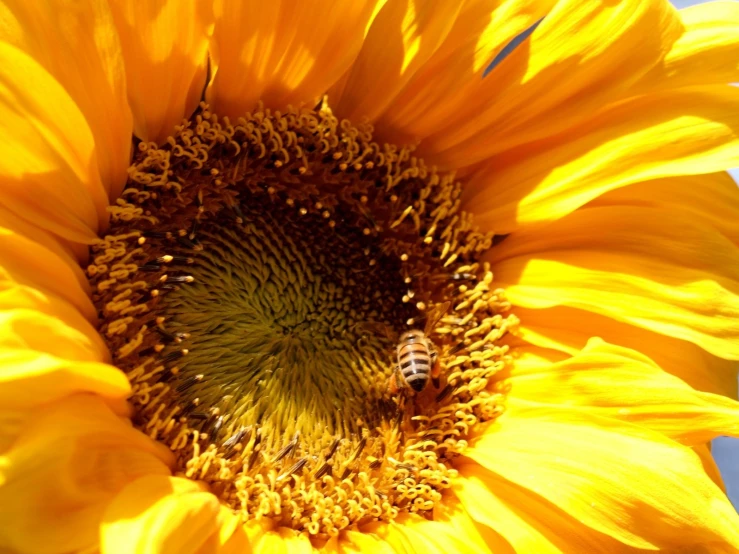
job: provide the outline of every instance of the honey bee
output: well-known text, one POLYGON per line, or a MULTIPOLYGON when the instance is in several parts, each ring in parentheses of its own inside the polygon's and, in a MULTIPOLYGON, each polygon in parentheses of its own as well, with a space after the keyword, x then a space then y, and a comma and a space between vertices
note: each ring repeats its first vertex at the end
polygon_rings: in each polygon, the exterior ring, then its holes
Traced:
POLYGON ((411 389, 417 393, 423 392, 430 378, 437 379, 439 374, 438 355, 428 335, 448 309, 451 303, 447 302, 438 306, 426 316, 426 322, 424 330, 416 329, 411 329, 403 333, 400 337, 396 347, 397 361, 388 385, 388 389, 393 395, 401 389, 411 389))

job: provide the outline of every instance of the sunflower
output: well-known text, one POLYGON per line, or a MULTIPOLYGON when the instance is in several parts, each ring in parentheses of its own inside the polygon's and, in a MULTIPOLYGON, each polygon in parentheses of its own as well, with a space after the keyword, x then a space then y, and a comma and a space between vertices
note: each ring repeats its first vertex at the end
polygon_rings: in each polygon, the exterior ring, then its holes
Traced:
POLYGON ((677 12, 664 0, 364 0, 332 2, 6 0, 0 8, 0 98, 2 159, 0 189, 0 551, 17 553, 122 552, 492 552, 498 553, 739 552, 739 519, 726 496, 708 445, 718 435, 739 436, 735 362, 739 357, 739 191, 725 170, 739 165, 739 88, 739 3, 716 2, 677 12))

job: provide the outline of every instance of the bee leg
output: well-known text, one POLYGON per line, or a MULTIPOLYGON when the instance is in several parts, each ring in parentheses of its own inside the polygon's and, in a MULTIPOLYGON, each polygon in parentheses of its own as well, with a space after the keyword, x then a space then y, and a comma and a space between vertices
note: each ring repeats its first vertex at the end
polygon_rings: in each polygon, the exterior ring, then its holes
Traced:
POLYGON ((398 370, 398 366, 395 366, 392 374, 388 382, 387 390, 391 395, 395 395, 398 393, 399 389, 397 375, 398 370))
POLYGON ((431 371, 430 373, 432 380, 435 389, 439 389, 440 385, 440 365, 438 359, 438 353, 435 351, 431 351, 429 352, 431 364, 431 371))

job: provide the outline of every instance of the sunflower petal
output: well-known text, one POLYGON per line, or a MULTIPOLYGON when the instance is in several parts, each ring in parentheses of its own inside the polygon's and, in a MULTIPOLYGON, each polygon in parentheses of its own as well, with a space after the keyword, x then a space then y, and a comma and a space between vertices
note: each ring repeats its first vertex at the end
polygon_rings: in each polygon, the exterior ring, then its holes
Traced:
POLYGON ((699 456, 705 472, 714 483, 725 493, 727 492, 720 471, 712 454, 710 447, 710 443, 707 444, 693 447, 693 451, 699 456))
POLYGON ((501 536, 489 528, 476 522, 470 516, 459 501, 454 495, 445 495, 440 503, 435 506, 433 513, 433 522, 438 522, 450 529, 445 532, 458 537, 462 537, 468 550, 473 553, 516 554, 509 543, 501 536))
POLYGON ((358 57, 352 67, 334 109, 338 116, 356 121, 366 119, 373 121, 382 113, 412 77, 434 53, 448 35, 462 7, 462 2, 436 2, 428 0, 389 0, 379 12, 373 21, 358 57))
POLYGON ((480 226, 499 233, 508 233, 522 226, 561 217, 608 191, 640 181, 680 175, 695 175, 723 171, 734 166, 739 155, 739 113, 735 108, 739 100, 739 89, 728 86, 712 86, 699 89, 684 89, 634 98, 623 102, 596 115, 588 122, 550 139, 511 150, 489 160, 470 180, 464 204, 477 215, 480 226))
MULTIPOLYGON (((679 445, 660 434, 638 426, 573 410, 533 408, 514 406, 480 437, 472 441, 466 456, 490 472, 496 487, 499 481, 506 480, 532 492, 566 512, 583 525, 636 548, 676 550, 701 545, 739 548, 739 517, 721 490, 705 475, 699 458, 689 449, 679 445)), ((571 548, 564 551, 594 551, 571 548)), ((467 472, 463 467, 459 472, 464 476, 467 472)))
POLYGON ((72 361, 30 350, 10 349, 1 349, 0 354, 0 367, 4 368, 0 375, 0 404, 3 410, 28 409, 55 402, 77 393, 91 393, 117 402, 113 405, 126 405, 122 401, 129 396, 131 389, 125 375, 115 367, 102 363, 72 361))
POLYGON ((515 308, 515 314, 521 321, 518 331, 520 338, 537 347, 528 348, 516 346, 517 364, 534 362, 533 357, 553 363, 562 359, 562 354, 576 355, 592 337, 597 336, 610 343, 637 350, 651 359, 665 371, 681 379, 697 390, 719 394, 733 398, 737 398, 737 370, 735 362, 722 359, 710 354, 695 344, 658 333, 588 311, 561 306, 543 309, 515 308), (546 356, 542 356, 542 350, 546 350, 546 356), (553 352, 560 352, 556 357, 553 352))
POLYGON ((255 554, 312 554, 313 550, 311 543, 305 534, 297 532, 291 529, 283 527, 278 527, 263 533, 252 544, 252 549, 255 554))
POLYGON ((481 528, 496 531, 508 541, 514 552, 545 554, 568 554, 572 552, 606 552, 615 554, 623 550, 616 541, 605 535, 587 527, 531 491, 516 486, 475 463, 465 463, 457 466, 460 473, 453 486, 453 491, 471 517, 481 528))
POLYGON ((192 114, 200 101, 200 95, 190 96, 190 90, 194 89, 202 93, 205 86, 209 41, 213 26, 212 6, 207 2, 168 0, 141 2, 134 0, 117 0, 110 3, 112 12, 120 37, 126 67, 128 100, 132 110, 135 135, 144 141, 162 142, 175 131, 173 127, 192 114))
POLYGON ((0 130, 0 142, 5 150, 0 162, 1 187, 0 204, 18 216, 65 239, 88 244, 95 240, 98 228, 106 223, 107 197, 100 181, 95 160, 95 146, 85 119, 64 89, 39 65, 23 52, 8 44, 0 43, 0 114, 3 124, 0 130))
POLYGON ((485 68, 482 74, 483 79, 488 76, 498 65, 515 51, 526 39, 530 37, 543 20, 543 16, 508 42, 504 47, 485 68))
POLYGON ((513 234, 491 251, 494 272, 508 299, 514 305, 532 308, 545 308, 562 305, 599 313, 608 317, 696 344, 714 355, 728 359, 739 359, 739 283, 738 248, 712 227, 688 213, 656 208, 609 206, 579 210, 558 221, 540 228, 513 234))
POLYGON ((632 92, 658 89, 673 89, 685 86, 712 84, 725 84, 739 80, 739 4, 733 1, 713 1, 680 10, 679 15, 685 27, 685 31, 674 44, 661 63, 656 66, 637 83, 632 92))
POLYGON ((98 398, 88 395, 75 395, 38 409, 23 427, 22 433, 0 460, 0 550, 22 553, 28 552, 61 553, 81 551, 97 544, 102 511, 121 489, 141 476, 170 473, 167 464, 171 462, 171 453, 131 427, 129 422, 118 417, 98 398))
MULTIPOLYGON (((501 2, 497 0, 483 0, 463 3, 460 12, 447 36, 434 52, 412 75, 408 75, 397 95, 376 120, 376 135, 392 142, 413 142, 433 134, 440 128, 458 121, 458 115, 467 103, 489 101, 499 90, 497 86, 491 86, 490 80, 481 80, 484 68, 517 36, 524 32, 551 10, 557 0, 509 0, 501 2)), ((367 74, 366 81, 372 80, 372 76, 367 74)), ((369 97, 366 102, 374 101, 369 97)), ((520 48, 527 48, 525 43, 520 48)))
POLYGON ((384 540, 373 533, 358 531, 342 531, 338 539, 329 540, 326 546, 325 550, 329 552, 335 551, 339 554, 364 554, 368 552, 383 554, 395 554, 396 551, 384 540))
POLYGON ((642 206, 668 208, 674 210, 686 211, 714 227, 735 243, 739 243, 739 188, 733 178, 725 172, 711 174, 680 176, 637 183, 609 191, 590 202, 588 206, 642 206))
POLYGON ((6 345, 17 346, 38 346, 41 350, 57 356, 75 349, 80 355, 79 359, 86 359, 86 355, 92 355, 97 361, 108 361, 110 356, 99 335, 89 321, 80 314, 77 308, 66 300, 47 291, 14 282, 0 281, 0 311, 23 310, 22 319, 28 322, 22 325, 16 325, 12 335, 4 338, 6 345), (30 330, 42 327, 53 335, 48 337, 40 336, 32 337, 24 335, 24 329, 30 330), (74 338, 76 344, 59 344, 63 337, 74 338), (89 353, 83 353, 76 349, 77 345, 91 348, 89 353), (45 337, 49 341, 40 346, 45 337))
POLYGON ((395 552, 411 554, 415 552, 435 553, 444 554, 450 552, 484 552, 488 551, 487 547, 480 537, 463 538, 456 533, 456 525, 451 524, 452 518, 447 514, 443 516, 444 521, 431 521, 414 514, 402 514, 392 522, 374 522, 362 527, 362 533, 372 533, 387 542, 395 552))
POLYGON ((361 46, 367 25, 382 2, 378 0, 364 0, 338 3, 327 0, 310 3, 263 2, 259 0, 220 0, 216 5, 216 22, 213 38, 214 78, 206 94, 207 100, 219 114, 236 118, 254 108, 261 99, 267 108, 284 109, 290 104, 315 103, 333 83, 338 80, 354 60, 361 46))
MULTIPOLYGON (((103 400, 115 414, 127 417, 131 412, 127 399, 130 393, 130 386, 124 374, 118 369, 106 364, 91 362, 80 362, 51 355, 19 344, 15 348, 4 345, 0 348, 0 367, 4 368, 0 376, 0 453, 5 452, 18 437, 30 414, 39 407, 77 393, 94 394, 103 400)), ((0 334, 6 330, 0 327, 0 334)), ((22 329, 27 332, 33 329, 22 329)))
POLYGON ((96 321, 96 313, 89 298, 89 286, 81 269, 75 264, 69 264, 38 244, 0 226, 0 290, 4 289, 7 282, 17 283, 48 291, 69 301, 91 321, 96 321))
POLYGON ((11 211, 6 207, 0 205, 0 220, 2 227, 41 245, 51 251, 71 266, 77 266, 83 264, 89 260, 89 247, 85 244, 71 242, 62 239, 39 227, 36 222, 27 220, 11 211))
POLYGON ((109 358, 107 349, 98 333, 79 312, 80 307, 90 316, 94 317, 88 297, 87 280, 78 265, 79 254, 65 242, 19 218, 4 208, 0 207, 0 279, 0 345, 15 348, 29 348, 71 359, 85 361, 105 361, 109 358), (70 305, 73 300, 78 307, 70 305))
POLYGON ((216 536, 216 551, 219 554, 250 554, 252 551, 248 538, 241 520, 241 516, 236 514, 231 508, 221 505, 218 517, 218 528, 216 536))
POLYGON ((65 359, 86 362, 94 362, 105 361, 109 358, 107 350, 99 335, 94 333, 94 329, 88 334, 54 317, 51 317, 34 310, 20 309, 4 310, 0 309, 0 349, 28 349, 46 353, 65 359))
POLYGON ((691 388, 681 380, 666 373, 645 356, 633 350, 608 344, 599 339, 592 339, 582 351, 571 358, 555 364, 544 364, 538 367, 513 365, 510 378, 511 389, 509 402, 523 401, 526 405, 580 408, 590 413, 622 420, 647 427, 684 444, 698 446, 720 435, 739 435, 739 403, 722 396, 699 392, 691 388))
MULTIPOLYGON (((455 54, 458 59, 447 68, 439 67, 437 71, 441 76, 424 72, 425 86, 435 88, 438 79, 443 86, 434 93, 421 92, 422 98, 431 94, 438 95, 440 101, 414 122, 406 118, 402 121, 396 118, 392 125, 405 129, 414 137, 423 140, 419 150, 444 168, 454 169, 478 163, 497 153, 562 131, 590 118, 594 112, 609 103, 627 96, 626 90, 661 60, 681 32, 681 23, 673 7, 661 0, 637 0, 608 3, 562 0, 549 9, 548 2, 527 3, 505 2, 485 19, 491 22, 473 44, 455 54), (516 33, 530 26, 543 15, 545 19, 526 42, 503 61, 490 76, 480 79, 492 55, 479 67, 477 57, 487 42, 511 38, 506 29, 511 15, 519 15, 519 10, 531 17, 516 33), (448 91, 449 79, 443 74, 457 70, 460 91, 448 91)), ((409 94, 399 100, 401 110, 414 99, 409 94)), ((423 86, 420 79, 408 88, 415 91, 423 86)))
MULTIPOLYGON (((126 181, 131 149, 131 113, 126 100, 125 73, 119 40, 106 0, 79 3, 75 0, 42 0, 31 2, 20 0, 6 0, 0 7, 0 26, 3 30, 3 40, 18 47, 40 64, 66 91, 76 105, 72 110, 56 99, 56 84, 52 88, 42 83, 24 83, 28 76, 38 72, 34 64, 15 71, 17 67, 6 67, 10 60, 2 59, 0 65, 17 80, 21 90, 26 89, 24 99, 32 94, 45 100, 55 99, 48 103, 49 114, 30 114, 53 129, 48 121, 57 121, 64 133, 60 135, 50 134, 59 142, 67 136, 70 144, 81 148, 80 170, 99 172, 106 191, 111 199, 118 196, 126 181), (90 132, 94 139, 97 167, 93 167, 93 156, 88 146, 90 132), (87 123, 75 124, 74 119, 80 111, 87 123)), ((57 179, 58 195, 67 195, 69 204, 74 206, 74 197, 70 197, 72 189, 67 183, 62 187, 57 179)), ((41 173, 37 169, 29 174, 41 173)), ((17 132, 12 133, 17 137, 22 136, 17 132)))
POLYGON ((206 491, 202 485, 187 479, 162 475, 152 475, 143 477, 129 484, 119 493, 106 509, 102 517, 101 536, 101 554, 131 553, 150 554, 169 552, 184 554, 200 552, 206 540, 217 531, 217 525, 220 508, 217 498, 206 491))

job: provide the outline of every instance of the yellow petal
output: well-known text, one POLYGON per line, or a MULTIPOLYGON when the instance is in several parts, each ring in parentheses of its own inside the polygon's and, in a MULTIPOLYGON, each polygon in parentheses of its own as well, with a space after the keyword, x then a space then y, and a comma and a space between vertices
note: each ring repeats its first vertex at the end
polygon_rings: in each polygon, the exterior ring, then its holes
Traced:
POLYGON ((726 491, 725 485, 719 469, 712 455, 709 442, 708 444, 693 447, 693 451, 699 456, 705 472, 718 487, 725 493, 726 491))
POLYGON ((194 112, 201 97, 189 97, 189 90, 194 89, 202 93, 206 78, 208 45, 213 26, 212 6, 207 2, 172 0, 160 0, 145 2, 133 0, 114 0, 110 5, 120 38, 126 67, 128 99, 133 113, 134 132, 141 140, 161 143, 174 131, 174 127, 194 112))
POLYGON ((739 188, 733 178, 725 172, 711 174, 680 176, 637 183, 610 191, 593 200, 589 205, 596 206, 609 206, 613 205, 661 207, 687 212, 710 224, 735 243, 739 243, 739 188))
POLYGON ((149 475, 130 483, 121 491, 104 511, 100 533, 101 541, 101 554, 132 553, 142 554, 171 553, 184 554, 200 552, 207 539, 216 532, 220 507, 217 498, 196 482, 183 478, 160 475, 149 475))
MULTIPOLYGON (((71 144, 80 148, 82 169, 86 171, 99 171, 104 187, 112 200, 118 196, 126 181, 131 149, 131 115, 126 98, 124 63, 117 33, 106 1, 78 2, 74 0, 44 0, 29 2, 22 0, 8 0, 0 5, 0 26, 3 31, 3 40, 16 46, 28 54, 61 84, 77 106, 73 111, 75 119, 79 110, 88 123, 79 127, 71 119, 70 109, 56 100, 49 103, 48 112, 30 113, 38 118, 37 125, 47 125, 51 131, 55 122, 64 131, 60 138, 68 137, 71 144), (94 139, 97 168, 92 167, 93 153, 87 149, 87 136, 91 132, 94 139)), ((18 80, 21 89, 30 89, 26 94, 48 99, 56 97, 56 90, 37 82, 38 89, 32 92, 32 84, 21 84, 38 70, 29 68, 11 72, 11 77, 18 80)), ((58 180, 58 175, 56 185, 61 194, 73 194, 58 180)), ((8 62, 4 58, 0 63, 4 72, 15 68, 7 68, 8 62)), ((74 205, 73 198, 69 198, 70 205, 74 205)), ((29 173, 42 173, 40 169, 29 173)))
MULTIPOLYGON (((494 481, 505 480, 535 493, 588 527, 635 548, 676 550, 694 545, 717 545, 739 548, 739 517, 724 494, 705 474, 700 460, 691 450, 647 429, 615 420, 593 416, 576 410, 511 407, 498 421, 476 440, 464 454, 500 478, 494 481)), ((569 548, 565 552, 610 551, 569 548)), ((527 510, 526 505, 522 503, 517 508, 527 510)))
POLYGON ((511 386, 509 402, 522 402, 527 405, 578 408, 593 414, 609 417, 637 424, 659 432, 681 443, 696 447, 720 435, 739 435, 739 403, 726 397, 696 391, 679 379, 663 371, 647 357, 633 350, 608 344, 600 339, 592 339, 582 351, 569 359, 553 364, 543 364, 538 367, 513 365, 509 382, 511 386))
POLYGON ((534 493, 524 488, 518 487, 475 463, 465 463, 458 466, 460 477, 454 481, 453 491, 471 517, 483 529, 495 530, 510 543, 511 553, 561 554, 599 552, 614 554, 624 551, 623 546, 608 536, 587 527, 573 517, 534 493))
POLYGON ((392 524, 373 522, 360 527, 360 531, 342 531, 338 538, 332 538, 320 551, 336 552, 341 554, 373 552, 392 554, 398 552, 411 554, 418 551, 431 552, 439 551, 439 548, 452 548, 440 552, 464 552, 506 554, 514 554, 509 544, 499 535, 491 530, 479 525, 471 518, 454 497, 447 496, 434 508, 432 521, 413 515, 403 514, 392 524), (463 543, 457 540, 463 537, 463 543))
POLYGON ((169 471, 167 464, 173 460, 170 452, 131 427, 130 422, 117 416, 98 398, 88 395, 75 395, 38 409, 24 426, 22 433, 0 460, 0 550, 15 552, 52 553, 76 552, 97 545, 103 510, 126 485, 141 477, 152 474, 167 475, 169 471))
POLYGON ((271 531, 277 526, 274 520, 267 518, 263 518, 258 521, 254 520, 250 520, 243 524, 241 528, 245 534, 250 548, 249 552, 251 552, 253 545, 257 543, 262 535, 271 531))
POLYGON ((28 349, 47 353, 64 359, 87 362, 98 361, 105 361, 109 358, 107 350, 99 335, 92 328, 90 333, 86 333, 56 318, 45 315, 34 310, 20 309, 4 310, 0 309, 0 349, 28 349))
MULTIPOLYGON (((2 348, 0 352, 0 367, 4 368, 0 374, 0 405, 3 410, 27 410, 58 401, 77 393, 91 393, 111 401, 111 406, 115 407, 124 406, 123 402, 130 394, 131 389, 126 376, 118 369, 110 365, 96 362, 82 362, 65 359, 32 350, 10 349, 2 348)), ((127 413, 119 408, 118 413, 127 413)))
POLYGON ((334 110, 338 116, 356 121, 364 119, 375 120, 387 107, 418 70, 426 63, 447 37, 462 7, 462 2, 436 2, 429 0, 389 0, 379 12, 373 21, 361 50, 343 86, 340 96, 329 90, 329 98, 336 97, 334 110))
POLYGON ((549 225, 513 234, 491 251, 496 279, 513 305, 531 308, 545 308, 562 305, 594 312, 666 335, 692 342, 713 354, 728 359, 739 359, 739 248, 711 227, 692 215, 666 209, 612 206, 579 210, 549 225))
POLYGON ((362 0, 338 3, 327 0, 309 3, 263 2, 259 0, 218 0, 215 10, 216 23, 213 38, 214 77, 206 95, 207 100, 218 114, 237 117, 254 108, 261 99, 267 108, 284 109, 289 104, 314 103, 346 70, 359 52, 367 25, 382 0, 362 0))
POLYGON ((396 552, 387 542, 373 533, 363 531, 356 531, 346 530, 341 532, 338 538, 329 540, 324 549, 328 552, 336 552, 339 554, 365 554, 369 552, 381 554, 395 554, 396 552))
MULTIPOLYGON (((681 23, 673 7, 662 0, 633 0, 617 2, 584 2, 580 0, 562 0, 550 8, 546 6, 546 15, 534 33, 487 76, 483 78, 483 66, 478 59, 469 60, 471 49, 455 53, 468 66, 457 71, 464 87, 469 81, 477 81, 472 87, 466 86, 462 93, 451 92, 453 107, 445 100, 418 119, 434 125, 408 123, 419 138, 424 138, 419 151, 445 168, 458 168, 478 163, 497 153, 561 132, 591 118, 593 113, 612 102, 625 98, 629 87, 662 59, 681 32, 681 23)), ((495 35, 508 14, 500 14, 496 9, 478 44, 495 35)), ((436 74, 424 74, 425 87, 436 87, 436 74)), ((538 19, 542 2, 528 13, 538 19)), ((503 10, 519 1, 502 4, 503 10)))
POLYGON ((59 257, 39 244, 0 226, 0 291, 14 283, 30 286, 42 291, 47 291, 69 301, 90 321, 96 321, 96 312, 89 297, 89 285, 80 267, 59 257))
POLYGON ((89 261, 89 249, 88 245, 65 240, 39 227, 36 222, 27 220, 11 211, 6 207, 0 205, 0 220, 2 227, 43 246, 61 258, 71 266, 77 266, 89 261))
POLYGON ((0 345, 13 348, 29 348, 70 359, 84 361, 106 361, 109 357, 107 349, 97 331, 79 314, 79 307, 89 316, 94 317, 88 297, 88 283, 75 258, 76 253, 63 242, 49 234, 0 207, 0 218, 5 228, 0 227, 0 345), (24 298, 31 299, 30 295, 25 295, 18 289, 37 292, 38 305, 28 305, 24 298), (77 308, 61 300, 62 296, 76 303, 77 308))
POLYGON ((272 530, 262 533, 258 537, 251 545, 254 554, 312 554, 313 550, 311 543, 305 534, 283 527, 277 527, 272 530))
POLYGON ((5 43, 0 43, 0 118, 4 122, 0 131, 0 145, 4 152, 0 160, 0 204, 17 216, 65 239, 88 244, 95 240, 98 228, 106 222, 107 197, 100 181, 96 163, 95 148, 89 128, 83 116, 65 90, 36 62, 18 49, 5 43))
MULTIPOLYGON (((532 356, 541 357, 541 348, 547 349, 546 361, 555 362, 563 359, 553 357, 552 351, 574 355, 584 348, 590 337, 597 336, 612 344, 617 344, 640 352, 656 362, 663 370, 682 379, 695 389, 724 395, 733 398, 737 397, 737 376, 736 363, 713 356, 695 344, 612 319, 595 313, 563 306, 544 309, 531 309, 516 307, 514 312, 520 319, 519 336, 525 340, 540 347, 526 353, 519 359, 525 363, 532 356)), ((514 354, 519 355, 523 351, 518 346, 514 354)))
MULTIPOLYGON (((520 337, 522 334, 517 327, 515 335, 511 334, 504 335, 501 339, 501 343, 507 345, 512 359, 516 365, 524 370, 531 368, 537 368, 545 364, 553 364, 567 359, 572 355, 579 351, 576 347, 571 350, 565 345, 556 344, 551 347, 545 346, 537 346, 535 341, 530 344, 520 337)), ((522 311, 528 313, 532 311, 519 308, 517 307, 516 312, 522 311)), ((535 311, 532 313, 539 313, 535 311)))
POLYGON ((733 1, 715 1, 692 6, 678 12, 686 30, 672 46, 662 62, 656 66, 636 84, 632 92, 637 93, 645 90, 664 89, 707 84, 736 82, 739 78, 739 4, 733 1))
POLYGON ((388 543, 395 552, 406 552, 410 554, 416 552, 445 554, 451 552, 484 552, 488 549, 479 537, 466 538, 457 534, 457 523, 452 523, 449 514, 443 515, 441 521, 431 521, 414 514, 402 513, 399 517, 390 522, 375 522, 362 527, 362 532, 368 532, 376 535, 388 543))
POLYGON ((93 360, 108 361, 110 356, 97 331, 80 313, 74 305, 57 295, 35 287, 6 281, 0 281, 0 311, 13 311, 14 315, 9 316, 13 321, 14 331, 2 339, 6 346, 20 346, 37 348, 51 354, 74 359, 84 360, 91 356, 93 360), (71 344, 61 344, 66 339, 72 340, 71 344), (33 336, 34 331, 40 331, 41 335, 33 336), (43 332, 51 333, 43 336, 43 332))
MULTIPOLYGON (((474 2, 460 3, 461 9, 448 34, 430 56, 419 59, 413 71, 407 71, 401 76, 388 66, 386 57, 374 58, 364 67, 356 66, 354 79, 363 78, 368 89, 357 88, 354 92, 356 99, 369 106, 374 115, 377 136, 392 142, 413 142, 433 135, 438 129, 459 121, 459 112, 465 108, 465 103, 490 101, 500 91, 498 86, 491 86, 491 79, 481 79, 482 72, 499 51, 516 36, 531 26, 550 11, 556 0, 531 0, 517 1, 482 0, 474 2), (399 90, 389 93, 386 88, 378 89, 377 85, 386 82, 389 77, 399 90), (373 72, 387 72, 385 79, 376 79, 373 72)), ((359 117, 368 115, 354 107, 347 106, 349 113, 359 117)), ((381 37, 377 35, 375 48, 383 48, 381 37)), ((433 150, 424 152, 433 160, 433 150)), ((432 49, 434 45, 426 45, 426 49, 432 49)), ((386 50, 393 46, 385 43, 386 50)), ((526 50, 525 44, 519 47, 526 50)))
POLYGON ((465 547, 470 551, 475 553, 514 554, 512 547, 504 538, 497 533, 472 519, 459 500, 455 495, 444 493, 442 501, 435 506, 433 512, 433 523, 438 523, 447 528, 444 532, 462 538, 466 544, 465 547))
POLYGON ((252 552, 248 537, 242 524, 240 515, 236 515, 232 509, 221 504, 219 512, 217 525, 218 527, 215 537, 216 551, 219 554, 247 554, 252 552))
POLYGON ((4 368, 0 376, 0 453, 6 452, 20 435, 28 419, 39 407, 79 393, 96 395, 116 414, 123 417, 131 417, 131 407, 127 401, 131 391, 127 378, 119 369, 107 364, 91 362, 81 362, 58 357, 26 348, 8 348, 4 346, 0 348, 0 367, 4 368))
POLYGON ((735 109, 739 99, 739 89, 729 86, 712 86, 699 89, 684 89, 634 98, 602 111, 587 122, 551 139, 513 149, 490 159, 468 182, 464 204, 476 214, 481 227, 501 233, 508 233, 524 225, 557 219, 610 190, 641 181, 679 175, 695 175, 722 171, 735 166, 739 157, 739 112, 735 109))

